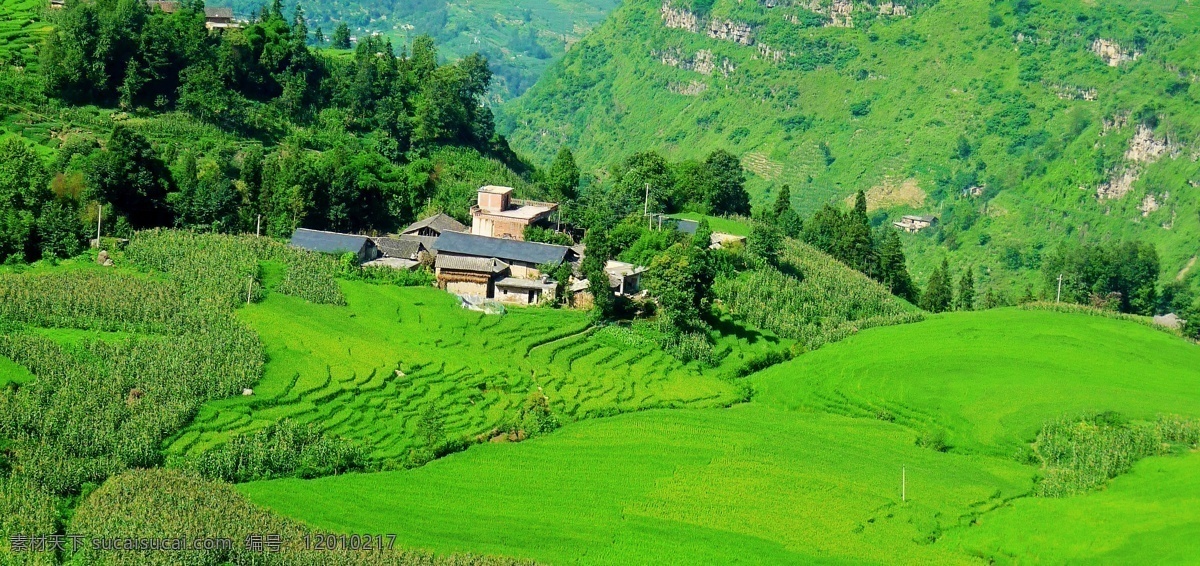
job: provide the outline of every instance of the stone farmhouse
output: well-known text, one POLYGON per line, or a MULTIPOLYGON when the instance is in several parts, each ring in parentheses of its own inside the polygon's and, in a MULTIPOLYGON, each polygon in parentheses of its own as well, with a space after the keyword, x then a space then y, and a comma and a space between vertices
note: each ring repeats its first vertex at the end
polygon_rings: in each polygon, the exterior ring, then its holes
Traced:
POLYGON ((547 223, 548 218, 559 206, 555 203, 531 201, 510 198, 514 188, 490 185, 479 188, 477 204, 471 208, 472 221, 471 234, 490 237, 517 240, 524 240, 524 232, 527 227, 547 223))
POLYGON ((542 265, 558 265, 564 262, 573 263, 578 260, 577 254, 568 247, 446 231, 437 240, 435 246, 437 253, 435 271, 439 288, 464 297, 487 299, 516 304, 534 304, 553 299, 557 285, 539 270, 542 265))
POLYGON ((901 220, 893 223, 894 226, 909 233, 915 233, 935 225, 938 221, 937 217, 929 215, 904 215, 901 220))

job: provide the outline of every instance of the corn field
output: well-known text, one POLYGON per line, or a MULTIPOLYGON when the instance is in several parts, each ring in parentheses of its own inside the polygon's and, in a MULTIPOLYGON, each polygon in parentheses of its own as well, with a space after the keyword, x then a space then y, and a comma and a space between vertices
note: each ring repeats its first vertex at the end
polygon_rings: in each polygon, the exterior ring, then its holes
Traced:
POLYGON ((125 251, 125 259, 140 270, 164 273, 177 282, 186 296, 204 305, 229 310, 246 302, 248 293, 251 301, 260 300, 264 295, 259 266, 260 261, 278 262, 284 266, 284 276, 273 291, 321 304, 344 304, 344 298, 335 279, 339 267, 335 258, 289 247, 272 239, 218 234, 204 234, 175 230, 156 229, 136 233, 125 251))
POLYGON ((781 257, 782 270, 772 267, 763 267, 718 279, 714 289, 716 296, 730 312, 753 325, 769 330, 782 337, 796 339, 809 351, 829 342, 833 342, 870 327, 914 322, 922 319, 921 313, 889 292, 886 288, 806 244, 790 240, 781 257))
POLYGON ((1039 433, 1032 452, 1041 463, 1043 475, 1039 479, 1035 489, 1036 495, 1044 497, 1064 497, 1096 489, 1118 475, 1128 472, 1141 458, 1168 453, 1174 443, 1194 449, 1200 441, 1200 422, 1176 416, 1163 416, 1153 423, 1129 424, 1113 420, 1105 414, 1080 418, 1063 418, 1045 424, 1039 433))
POLYGON ((439 556, 397 549, 364 551, 339 550, 330 552, 305 550, 304 536, 315 534, 299 523, 273 515, 255 506, 228 484, 206 480, 176 469, 134 470, 112 478, 98 489, 80 505, 67 531, 89 538, 135 537, 174 537, 185 535, 195 539, 201 537, 226 538, 232 541, 231 548, 224 550, 167 552, 155 551, 98 551, 87 548, 75 555, 76 563, 104 565, 135 565, 182 564, 200 566, 226 564, 355 566, 359 565, 464 566, 492 566, 528 564, 518 560, 459 555, 439 556), (279 535, 280 552, 256 552, 246 549, 245 542, 250 535, 279 535))

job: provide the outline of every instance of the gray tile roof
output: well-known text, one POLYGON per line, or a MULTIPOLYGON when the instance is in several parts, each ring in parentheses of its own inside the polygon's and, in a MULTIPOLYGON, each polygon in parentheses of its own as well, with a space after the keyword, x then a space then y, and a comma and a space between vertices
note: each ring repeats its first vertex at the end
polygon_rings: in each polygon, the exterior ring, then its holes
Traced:
POLYGON ((467 231, 467 227, 453 218, 443 213, 439 213, 408 225, 401 233, 406 234, 412 233, 427 227, 437 231, 439 234, 445 232, 463 232, 467 231))
POLYGON ((447 254, 439 254, 435 261, 435 267, 440 270, 444 269, 458 271, 467 271, 485 273, 501 273, 505 271, 509 268, 508 264, 494 258, 488 258, 468 256, 462 256, 447 254))
POLYGON ((377 237, 372 239, 381 252, 387 257, 405 259, 417 259, 417 254, 426 247, 420 240, 414 239, 390 237, 377 237))
POLYGON ((557 284, 552 282, 538 280, 526 279, 511 277, 507 277, 495 282, 496 287, 522 289, 547 290, 552 290, 556 288, 557 284))
POLYGON ((370 244, 369 237, 299 228, 294 233, 290 242, 291 246, 325 253, 340 254, 348 252, 359 253, 370 244))
POLYGON ((511 262, 518 261, 537 265, 544 264, 559 264, 567 258, 570 249, 564 246, 481 236, 454 232, 444 232, 438 239, 435 245, 439 252, 495 258, 511 262))

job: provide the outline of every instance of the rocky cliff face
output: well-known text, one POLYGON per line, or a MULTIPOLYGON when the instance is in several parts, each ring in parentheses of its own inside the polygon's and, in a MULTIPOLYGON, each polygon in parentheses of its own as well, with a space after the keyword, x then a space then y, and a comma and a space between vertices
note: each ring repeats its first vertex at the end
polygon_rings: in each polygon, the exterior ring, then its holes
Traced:
POLYGON ((693 56, 687 56, 679 49, 668 49, 668 50, 656 52, 656 55, 663 64, 669 66, 685 70, 693 71, 710 76, 717 72, 726 78, 737 68, 728 58, 722 58, 718 62, 712 51, 707 49, 698 50, 693 56))
POLYGON ((663 4, 660 12, 662 16, 665 26, 669 28, 682 29, 695 33, 699 31, 699 18, 695 13, 683 8, 676 8, 667 0, 663 4))
POLYGON ((1105 39, 1098 38, 1091 44, 1091 51, 1104 60, 1110 66, 1116 67, 1123 63, 1136 60, 1142 53, 1126 49, 1122 47, 1119 43, 1105 39))
MULTIPOLYGON (((749 46, 754 44, 753 29, 749 24, 725 19, 710 19, 704 27, 706 35, 715 39, 730 41, 749 46)), ((695 33, 699 33, 703 19, 699 15, 684 8, 675 7, 669 0, 665 0, 660 10, 664 25, 669 28, 682 29, 695 33)))

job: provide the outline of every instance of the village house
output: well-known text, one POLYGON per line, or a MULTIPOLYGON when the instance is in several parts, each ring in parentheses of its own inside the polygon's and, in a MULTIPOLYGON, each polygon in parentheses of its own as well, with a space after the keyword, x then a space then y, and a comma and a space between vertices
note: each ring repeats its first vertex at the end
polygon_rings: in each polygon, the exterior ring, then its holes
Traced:
POLYGON ((640 292, 640 279, 645 270, 645 267, 635 265, 630 263, 610 260, 605 263, 605 271, 608 276, 610 286, 617 295, 632 295, 640 292))
POLYGON ((471 207, 472 221, 471 234, 482 236, 520 240, 524 240, 524 232, 527 227, 545 223, 549 217, 559 206, 555 203, 529 201, 510 198, 514 188, 488 185, 478 189, 477 204, 471 207))
POLYGON ((360 264, 371 261, 379 257, 380 253, 374 241, 365 236, 338 233, 301 228, 297 228, 290 241, 290 246, 312 251, 332 254, 340 256, 346 253, 354 253, 360 264))
POLYGON ((423 259, 432 256, 434 252, 431 248, 433 239, 422 237, 400 237, 387 236, 371 238, 382 256, 365 264, 367 266, 382 266, 405 270, 412 269, 421 264, 423 259))
MULTIPOLYGON (((205 7, 205 27, 210 30, 215 29, 237 28, 241 27, 240 23, 234 20, 233 15, 232 8, 228 7, 205 7)), ((179 10, 180 2, 173 0, 147 0, 145 4, 152 9, 158 8, 165 13, 173 13, 179 10)))
POLYGON ((893 223, 894 226, 909 233, 916 233, 937 223, 938 219, 934 216, 926 215, 904 215, 901 220, 893 223))
POLYGON ((454 232, 444 232, 436 241, 435 271, 438 287, 458 295, 519 304, 533 304, 553 299, 556 286, 541 273, 540 266, 574 262, 578 257, 569 247, 454 232))
POLYGON ((444 232, 467 232, 468 228, 464 225, 453 218, 443 213, 438 213, 413 223, 408 226, 400 232, 400 236, 413 236, 437 238, 444 232))

